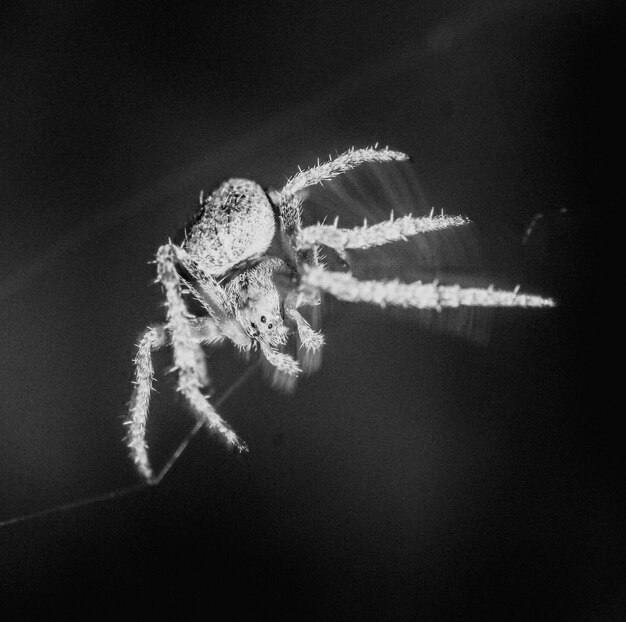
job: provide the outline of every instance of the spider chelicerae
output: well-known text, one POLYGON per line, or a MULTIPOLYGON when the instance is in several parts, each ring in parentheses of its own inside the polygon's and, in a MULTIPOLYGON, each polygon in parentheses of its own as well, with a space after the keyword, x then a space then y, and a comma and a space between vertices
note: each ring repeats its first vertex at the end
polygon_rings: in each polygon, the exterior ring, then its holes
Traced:
POLYGON ((147 328, 139 342, 135 361, 134 388, 130 402, 126 442, 138 471, 148 482, 154 479, 144 438, 154 373, 151 352, 169 344, 172 348, 178 389, 197 418, 238 451, 247 451, 247 446, 217 412, 202 391, 210 384, 203 347, 229 341, 243 352, 258 351, 264 363, 272 368, 275 386, 291 386, 298 373, 314 371, 325 339, 300 313, 318 305, 324 292, 344 301, 429 309, 464 306, 511 306, 526 307, 553 306, 551 299, 509 291, 448 286, 433 283, 389 281, 359 281, 347 270, 326 269, 320 250, 331 253, 349 267, 349 249, 364 249, 404 240, 413 235, 464 225, 469 220, 458 216, 392 217, 383 222, 344 230, 336 223, 302 227, 303 191, 363 164, 407 160, 409 156, 389 149, 373 147, 348 151, 328 161, 297 172, 280 191, 267 191, 251 180, 229 178, 208 196, 200 195, 200 207, 181 244, 166 243, 156 253, 157 279, 164 290, 167 322, 147 328), (287 343, 294 340, 298 348, 295 359, 286 352, 287 343), (188 308, 192 302, 204 311, 194 316, 188 308))

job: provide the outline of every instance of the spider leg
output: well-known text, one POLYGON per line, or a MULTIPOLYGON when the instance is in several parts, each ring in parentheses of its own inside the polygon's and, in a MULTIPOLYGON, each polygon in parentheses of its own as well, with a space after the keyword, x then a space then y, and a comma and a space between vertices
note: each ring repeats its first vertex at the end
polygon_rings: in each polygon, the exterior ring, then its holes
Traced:
POLYGON ((334 249, 341 254, 347 249, 364 249, 406 239, 417 234, 451 228, 469 223, 466 218, 458 216, 435 216, 431 215, 426 217, 414 217, 410 215, 394 219, 392 214, 389 220, 373 225, 368 225, 366 221, 362 226, 349 229, 337 227, 337 221, 331 225, 318 224, 301 229, 295 238, 295 245, 299 251, 321 244, 334 249))
MULTIPOLYGON (((187 289, 209 314, 209 318, 201 318, 206 323, 210 323, 221 337, 227 338, 241 349, 250 349, 252 344, 250 338, 236 320, 229 301, 222 287, 209 275, 203 275, 197 271, 197 277, 191 269, 190 272, 195 275, 199 291, 188 282, 181 279, 187 289)), ((190 268, 186 263, 185 268, 190 268)), ((206 340, 202 336, 201 341, 206 340)))
POLYGON ((491 287, 485 289, 475 288, 462 288, 458 286, 444 286, 437 283, 423 283, 419 281, 408 284, 402 283, 397 280, 387 281, 359 281, 349 273, 325 271, 322 267, 305 267, 301 288, 317 288, 330 294, 341 300, 352 302, 368 302, 382 307, 389 305, 422 309, 440 309, 446 307, 471 306, 488 307, 548 307, 555 306, 554 299, 519 293, 518 289, 511 291, 497 290, 491 287))
POLYGON ((266 360, 279 371, 289 376, 295 376, 299 374, 301 370, 298 364, 291 356, 277 350, 263 341, 259 341, 260 348, 266 360))
POLYGON ((225 321, 229 320, 233 315, 230 303, 224 290, 213 276, 202 272, 183 249, 177 249, 177 259, 180 261, 195 280, 202 293, 198 291, 187 281, 183 281, 186 289, 200 302, 215 322, 221 325, 225 321))
POLYGON ((289 180, 279 193, 282 202, 285 198, 295 194, 307 187, 329 180, 366 162, 383 162, 408 160, 409 156, 403 153, 386 148, 380 149, 374 148, 351 149, 325 163, 320 163, 306 170, 301 170, 289 180))
POLYGON ((178 370, 178 389, 186 398, 196 415, 205 422, 210 429, 220 433, 228 444, 244 452, 248 447, 241 441, 233 430, 218 414, 200 391, 202 385, 198 372, 195 345, 197 341, 182 294, 181 281, 176 267, 178 247, 170 243, 159 248, 156 256, 158 277, 164 288, 166 296, 168 326, 171 332, 175 366, 178 370))
POLYGON ((295 322, 302 347, 307 350, 315 351, 322 347, 324 343, 324 339, 322 334, 314 330, 296 308, 286 308, 284 313, 295 322))
POLYGON ((194 340, 191 345, 194 349, 196 360, 196 370, 201 387, 207 387, 210 383, 210 377, 207 369, 206 356, 201 344, 210 345, 215 345, 226 340, 226 336, 222 331, 219 325, 210 317, 202 317, 200 318, 190 318, 190 323, 194 340))
POLYGON ((278 196, 278 207, 280 226, 281 230, 289 239, 298 234, 301 228, 302 205, 303 201, 300 196, 293 194, 282 194, 278 196))
MULTIPOLYGON (((299 360, 302 367, 305 372, 310 374, 315 372, 320 368, 322 359, 322 347, 312 350, 314 349, 302 349, 299 353, 299 360)), ((319 304, 311 306, 310 313, 310 318, 311 326, 314 331, 318 332, 321 325, 321 310, 319 304)), ((317 300, 320 301, 320 293, 318 290, 317 295, 317 300)))
POLYGON ((374 147, 361 149, 351 149, 336 157, 324 163, 320 163, 306 170, 301 170, 289 180, 279 193, 275 193, 274 198, 278 207, 281 230, 286 239, 286 246, 291 255, 292 263, 299 268, 302 263, 313 263, 311 257, 307 257, 307 249, 311 248, 313 256, 316 257, 315 240, 310 238, 310 243, 300 239, 301 229, 302 197, 297 194, 309 186, 318 184, 331 179, 364 163, 369 162, 401 161, 410 158, 406 154, 385 148, 381 149, 374 147))
MULTIPOLYGON (((127 444, 130 450, 131 456, 139 471, 147 480, 151 480, 153 475, 147 454, 147 445, 145 441, 145 432, 154 375, 152 359, 152 352, 168 344, 170 340, 167 328, 164 324, 148 328, 141 336, 134 361, 135 365, 134 389, 130 400, 129 417, 126 423, 128 430, 126 437, 127 444)), ((192 330, 198 343, 213 344, 225 339, 220 332, 218 326, 209 318, 196 318, 191 321, 192 330)), ((199 376, 203 386, 209 383, 204 358, 199 358, 196 352, 196 359, 199 364, 199 376)))
MULTIPOLYGON (((301 367, 305 373, 310 374, 318 370, 321 364, 322 354, 322 350, 324 343, 324 339, 323 335, 312 327, 296 308, 285 310, 286 315, 292 319, 296 325, 300 347, 297 352, 297 359, 301 367)), ((319 307, 315 305, 312 309, 312 321, 314 325, 319 326, 319 307)))
POLYGON ((168 336, 163 325, 146 329, 139 342, 136 356, 134 360, 135 368, 134 387, 130 402, 129 417, 126 423, 128 429, 126 440, 132 459, 140 473, 146 480, 151 481, 153 474, 149 462, 145 437, 146 424, 154 375, 152 360, 152 352, 167 344, 168 336))
POLYGON ((213 345, 224 341, 226 338, 220 329, 218 324, 211 317, 201 317, 197 318, 191 318, 190 323, 194 339, 199 343, 209 345, 213 345))
POLYGON ((288 296, 285 302, 284 312, 286 317, 290 318, 296 327, 300 347, 296 354, 297 362, 288 354, 270 347, 262 342, 260 343, 263 357, 265 372, 274 388, 282 391, 289 392, 295 389, 298 374, 303 370, 307 373, 311 373, 319 368, 319 364, 321 360, 321 348, 324 342, 323 336, 312 328, 302 315, 295 308, 297 301, 296 296, 288 296))

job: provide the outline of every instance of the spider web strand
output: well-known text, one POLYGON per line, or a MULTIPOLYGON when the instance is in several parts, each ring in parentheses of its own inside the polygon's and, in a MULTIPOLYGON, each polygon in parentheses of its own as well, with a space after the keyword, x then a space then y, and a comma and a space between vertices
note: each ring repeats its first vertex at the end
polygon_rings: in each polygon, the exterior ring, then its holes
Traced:
MULTIPOLYGON (((150 487, 158 485, 180 457, 193 438, 205 424, 199 420, 178 446, 161 470, 149 481, 145 481, 109 492, 96 495, 63 504, 0 521, 0 529, 31 520, 70 511, 79 508, 114 499, 140 491, 150 487)), ((248 380, 254 371, 259 367, 259 362, 248 368, 216 401, 216 407, 223 405, 237 389, 248 380)))
MULTIPOLYGON (((204 421, 198 420, 194 426, 172 454, 169 459, 156 476, 150 480, 149 485, 158 485, 180 457, 195 435, 206 425, 204 421)), ((259 367, 259 362, 247 368, 245 372, 225 391, 215 403, 215 407, 218 408, 227 401, 234 392, 243 384, 248 380, 254 370, 259 367)))

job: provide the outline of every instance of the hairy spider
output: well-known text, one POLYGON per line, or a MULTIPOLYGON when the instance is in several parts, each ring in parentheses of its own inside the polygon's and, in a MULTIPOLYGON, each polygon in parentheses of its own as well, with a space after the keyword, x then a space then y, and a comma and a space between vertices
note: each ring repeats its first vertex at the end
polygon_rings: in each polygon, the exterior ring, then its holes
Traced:
POLYGON ((257 350, 274 371, 274 384, 287 387, 302 370, 311 371, 318 365, 318 355, 324 340, 298 310, 319 304, 323 292, 345 301, 420 308, 471 306, 553 306, 553 300, 509 291, 442 286, 437 283, 356 280, 349 271, 332 271, 325 268, 320 257, 320 247, 347 261, 347 250, 367 248, 403 240, 416 234, 464 225, 468 220, 460 216, 395 217, 380 223, 345 229, 326 224, 302 227, 302 190, 348 171, 365 162, 385 162, 409 159, 404 153, 376 147, 350 150, 335 158, 294 174, 279 192, 267 192, 255 182, 244 179, 228 179, 207 197, 200 195, 200 209, 180 245, 169 242, 159 248, 156 255, 157 277, 165 293, 167 323, 147 328, 139 342, 135 361, 134 389, 130 402, 127 441, 131 456, 142 476, 151 482, 153 476, 148 457, 145 433, 153 376, 152 351, 171 344, 178 388, 197 417, 238 451, 247 451, 246 445, 216 411, 201 390, 209 384, 203 347, 230 340, 241 351, 257 350), (297 361, 284 350, 292 337, 299 346, 297 361), (193 300, 205 311, 198 317, 190 314, 188 303, 193 300))

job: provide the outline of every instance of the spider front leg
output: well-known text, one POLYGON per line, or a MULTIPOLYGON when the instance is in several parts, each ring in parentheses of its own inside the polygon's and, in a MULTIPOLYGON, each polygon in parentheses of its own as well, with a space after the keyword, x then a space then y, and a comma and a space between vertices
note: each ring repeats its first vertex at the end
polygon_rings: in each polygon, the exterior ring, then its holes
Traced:
POLYGON ((300 342, 301 347, 313 354, 321 348, 324 344, 324 339, 321 333, 313 329, 310 325, 297 309, 302 306, 317 306, 320 302, 320 296, 315 292, 313 296, 305 296, 303 291, 299 292, 295 291, 290 293, 285 297, 284 308, 284 312, 286 317, 290 318, 295 325, 300 342))
POLYGON ((450 286, 440 285, 436 282, 426 284, 419 281, 412 283, 402 283, 398 280, 382 281, 359 281, 349 273, 327 271, 320 267, 305 268, 301 287, 305 290, 311 289, 324 291, 343 301, 352 302, 367 302, 383 307, 387 305, 421 309, 438 309, 463 306, 482 307, 555 307, 555 300, 539 296, 519 293, 518 289, 511 291, 496 290, 492 287, 486 288, 462 288, 458 285, 450 286))
POLYGON ((194 333, 194 329, 182 295, 181 280, 176 268, 178 248, 172 244, 161 246, 157 253, 157 265, 158 279, 165 289, 167 311, 168 327, 171 332, 172 344, 174 352, 174 363, 178 371, 178 389, 184 396, 197 416, 207 424, 209 428, 220 433, 228 444, 241 451, 247 451, 247 446, 218 414, 201 392, 202 381, 199 375, 196 355, 198 338, 194 333))
POLYGON ((349 171, 367 162, 384 162, 409 160, 409 155, 386 148, 379 149, 375 146, 371 148, 350 149, 342 154, 323 163, 318 162, 318 164, 306 170, 301 170, 289 180, 279 193, 281 200, 293 195, 307 187, 318 184, 331 179, 349 171))
POLYGON ((303 296, 290 292, 286 297, 284 303, 284 316, 290 323, 297 333, 297 343, 299 347, 296 355, 298 368, 294 367, 294 362, 291 357, 282 353, 283 360, 276 360, 275 353, 264 351, 264 358, 267 363, 266 372, 274 388, 288 393, 295 389, 297 378, 297 373, 300 369, 309 375, 319 368, 321 361, 321 351, 324 341, 323 335, 313 329, 296 308, 301 305, 319 304, 319 299, 305 300, 303 296))
POLYGON ((274 201, 278 208, 281 230, 286 239, 287 250, 291 256, 292 262, 299 268, 302 263, 312 263, 311 257, 306 256, 312 252, 316 257, 315 240, 311 240, 311 244, 304 244, 301 238, 302 228, 301 224, 302 204, 302 197, 299 193, 306 188, 330 180, 367 162, 384 162, 408 160, 409 156, 403 153, 385 148, 379 149, 375 145, 373 148, 351 149, 324 163, 318 161, 317 165, 305 170, 301 170, 291 178, 287 182, 280 192, 274 194, 274 201))
POLYGON ((322 334, 314 330, 301 314, 295 308, 285 309, 285 314, 293 320, 296 325, 301 346, 306 350, 312 351, 316 351, 322 347, 324 343, 324 339, 322 334))
POLYGON ((389 220, 372 225, 365 224, 349 229, 338 227, 337 219, 333 225, 318 224, 301 229, 294 239, 294 244, 299 252, 305 249, 313 248, 319 244, 332 248, 344 259, 346 249, 365 249, 407 239, 418 234, 441 230, 468 224, 469 220, 460 216, 435 215, 425 217, 414 217, 410 215, 394 219, 392 214, 389 220))

